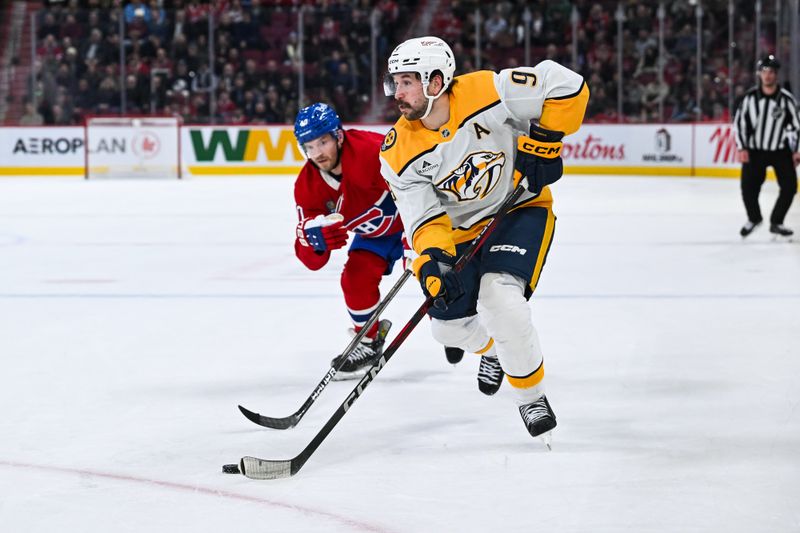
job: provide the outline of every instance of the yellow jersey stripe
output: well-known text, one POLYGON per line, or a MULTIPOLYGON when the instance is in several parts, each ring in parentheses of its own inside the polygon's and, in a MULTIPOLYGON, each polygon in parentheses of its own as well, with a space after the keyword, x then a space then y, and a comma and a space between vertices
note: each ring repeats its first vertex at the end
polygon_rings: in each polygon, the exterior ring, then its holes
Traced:
POLYGON ((485 347, 475 352, 476 354, 481 355, 485 353, 492 347, 494 343, 494 339, 490 337, 489 341, 485 347))
POLYGON ((455 256, 456 251, 452 236, 452 226, 450 217, 445 213, 441 213, 422 223, 415 232, 412 238, 412 247, 418 254, 422 254, 427 248, 440 248, 455 256))
POLYGON ((544 265, 551 246, 554 233, 556 217, 551 207, 548 207, 547 218, 541 246, 539 252, 536 262, 533 274, 529 283, 532 292, 534 291, 538 283, 540 275, 544 265))
POLYGON ((582 122, 588 102, 589 96, 589 90, 587 85, 584 80, 579 90, 575 94, 554 98, 549 98, 544 101, 541 117, 539 121, 540 126, 550 130, 564 132, 565 136, 571 134, 578 130, 582 122))
POLYGON ((517 377, 509 375, 506 376, 508 382, 514 387, 520 389, 526 389, 534 387, 542 381, 544 376, 544 371, 543 360, 538 368, 528 375, 523 377, 517 377))

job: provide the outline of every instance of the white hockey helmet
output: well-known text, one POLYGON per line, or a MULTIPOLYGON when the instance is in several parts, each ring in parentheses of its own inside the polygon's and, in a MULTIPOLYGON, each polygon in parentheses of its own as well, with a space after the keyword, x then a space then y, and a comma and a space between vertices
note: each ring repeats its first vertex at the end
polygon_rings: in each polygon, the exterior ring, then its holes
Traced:
POLYGON ((427 116, 430 111, 433 101, 443 94, 452 81, 455 71, 455 59, 452 51, 448 44, 438 37, 429 36, 406 40, 395 48, 388 61, 388 72, 384 79, 384 89, 386 96, 394 96, 397 87, 393 78, 394 74, 410 72, 419 73, 423 88, 423 93, 428 100, 428 109, 423 119, 427 116), (427 90, 432 74, 437 71, 441 72, 443 79, 443 88, 436 97, 428 95, 427 90))

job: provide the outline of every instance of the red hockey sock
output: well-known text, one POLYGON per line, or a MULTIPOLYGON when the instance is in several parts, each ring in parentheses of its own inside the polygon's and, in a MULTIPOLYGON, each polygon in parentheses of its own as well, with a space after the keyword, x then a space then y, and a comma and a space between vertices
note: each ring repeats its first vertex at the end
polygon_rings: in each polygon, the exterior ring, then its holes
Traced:
MULTIPOLYGON (((350 252, 341 277, 341 283, 347 308, 355 327, 357 333, 369 319, 380 301, 379 283, 388 265, 384 259, 374 253, 364 250, 355 250, 350 252)), ((378 328, 377 321, 366 336, 374 338, 378 328)))

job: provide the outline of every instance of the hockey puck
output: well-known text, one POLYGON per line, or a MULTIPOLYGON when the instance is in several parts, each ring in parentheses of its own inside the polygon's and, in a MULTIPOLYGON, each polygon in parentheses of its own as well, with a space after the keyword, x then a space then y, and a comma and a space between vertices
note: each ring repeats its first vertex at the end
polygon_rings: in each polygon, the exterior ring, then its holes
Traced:
POLYGON ((226 464, 222 466, 222 472, 228 474, 240 474, 241 472, 239 468, 238 464, 226 464))

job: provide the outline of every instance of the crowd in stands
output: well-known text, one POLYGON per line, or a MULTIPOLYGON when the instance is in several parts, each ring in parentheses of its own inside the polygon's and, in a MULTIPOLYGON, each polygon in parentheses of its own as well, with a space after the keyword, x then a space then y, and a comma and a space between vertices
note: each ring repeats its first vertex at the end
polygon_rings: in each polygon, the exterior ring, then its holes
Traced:
MULTIPOLYGON (((734 100, 755 83, 754 5, 749 0, 735 0, 735 41, 733 72, 728 73, 728 0, 705 0, 703 4, 701 83, 702 97, 698 105, 696 83, 696 57, 697 43, 695 2, 679 0, 664 3, 664 85, 658 83, 659 60, 657 2, 622 1, 624 13, 622 63, 623 120, 627 122, 676 122, 697 120, 699 114, 701 120, 728 120, 729 75, 733 76, 734 100)), ((618 122, 618 98, 617 21, 615 15, 620 2, 616 0, 557 0, 537 1, 513 0, 489 3, 472 1, 448 0, 435 20, 432 31, 450 42, 456 54, 460 72, 476 69, 476 35, 480 35, 480 68, 498 70, 519 65, 524 61, 525 27, 527 18, 532 64, 544 59, 555 60, 581 73, 589 84, 591 96, 587 113, 590 120, 601 122, 618 122), (573 62, 573 35, 577 46, 577 59, 573 62), (577 23, 573 34, 573 7, 577 13, 577 23), (475 16, 480 5, 480 18, 475 16)), ((774 50, 774 25, 764 25, 761 50, 774 50)))
POLYGON ((333 103, 344 121, 355 121, 368 106, 371 92, 371 17, 377 25, 377 53, 385 58, 406 27, 400 13, 414 13, 416 0, 334 0, 321 2, 238 0, 188 1, 51 0, 38 15, 36 27, 37 85, 34 89, 38 106, 23 117, 23 123, 77 124, 87 115, 117 114, 124 110, 128 114, 180 114, 189 123, 291 123, 298 108, 298 73, 303 72, 306 103, 321 100, 333 103), (304 40, 302 62, 300 56, 298 19, 302 8, 304 40))
MULTIPOLYGON (((38 67, 36 108, 29 104, 24 120, 29 123, 76 124, 89 114, 119 114, 124 91, 125 113, 180 114, 186 122, 247 123, 291 123, 298 106, 298 73, 303 72, 306 103, 322 100, 332 104, 345 121, 358 121, 370 107, 371 84, 370 19, 375 16, 378 26, 377 70, 380 77, 392 47, 403 39, 418 2, 397 0, 287 0, 281 1, 237 0, 191 1, 51 0, 38 16, 36 30, 38 67), (304 5, 302 55, 298 35, 298 13, 304 5), (121 49, 124 53, 125 77, 120 84, 121 49), (213 45, 209 47, 209 16, 213 21, 213 45)), ((696 31, 694 6, 687 0, 666 1, 664 83, 660 86, 656 2, 624 1, 622 84, 625 122, 692 121, 700 114, 703 120, 728 120, 728 77, 732 75, 737 96, 755 83, 752 5, 746 0, 736 1, 736 47, 733 73, 728 72, 728 1, 704 1, 702 84, 702 102, 696 102, 696 31)), ((459 74, 479 68, 496 70, 523 64, 526 24, 529 28, 531 63, 550 58, 581 72, 591 87, 588 120, 617 122, 617 0, 478 1, 442 0, 428 31, 447 40, 455 51, 459 74), (577 11, 577 64, 573 64, 573 5, 577 11)), ((379 120, 395 121, 397 112, 389 102, 379 120)), ((773 35, 765 31, 761 50, 774 49, 773 35)))

